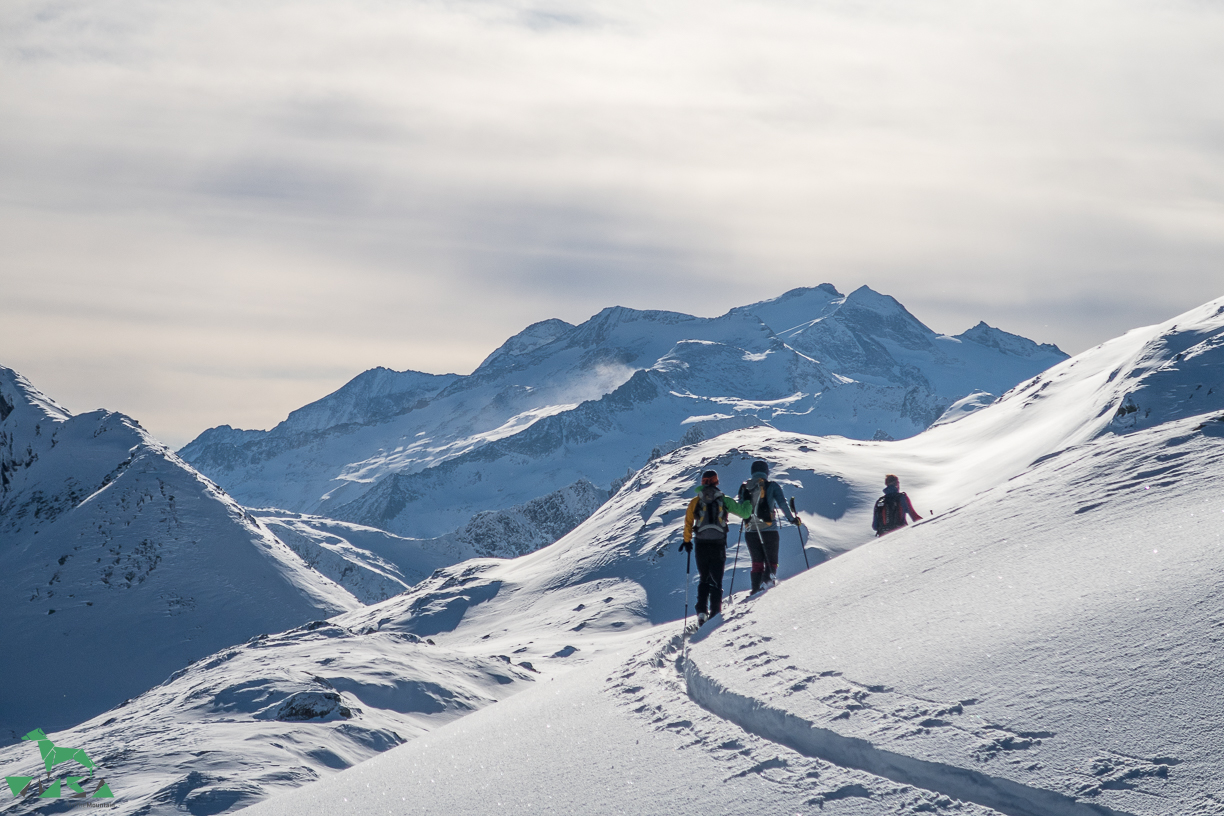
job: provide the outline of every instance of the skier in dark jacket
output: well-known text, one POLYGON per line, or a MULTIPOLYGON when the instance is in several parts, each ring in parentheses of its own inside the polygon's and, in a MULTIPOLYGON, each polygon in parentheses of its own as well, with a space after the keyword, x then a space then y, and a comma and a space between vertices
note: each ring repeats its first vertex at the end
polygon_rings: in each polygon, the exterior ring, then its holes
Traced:
POLYGON ((695 554, 699 576, 696 606, 699 626, 721 611, 722 581, 725 568, 729 512, 745 519, 749 514, 748 506, 723 494, 718 487, 718 473, 710 469, 703 473, 700 487, 695 488, 696 495, 689 504, 686 514, 681 549, 692 552, 696 541, 695 554))
POLYGON ((873 516, 873 527, 878 537, 908 525, 906 518, 907 514, 915 521, 923 519, 915 510, 907 494, 900 491, 899 477, 889 473, 885 478, 884 495, 877 500, 873 516))
POLYGON ((769 465, 764 460, 755 460, 751 466, 751 478, 740 486, 738 499, 748 504, 750 513, 745 524, 745 540, 752 558, 750 595, 776 583, 780 537, 775 520, 775 510, 780 509, 791 524, 800 525, 800 519, 791 513, 779 484, 768 480, 769 465))

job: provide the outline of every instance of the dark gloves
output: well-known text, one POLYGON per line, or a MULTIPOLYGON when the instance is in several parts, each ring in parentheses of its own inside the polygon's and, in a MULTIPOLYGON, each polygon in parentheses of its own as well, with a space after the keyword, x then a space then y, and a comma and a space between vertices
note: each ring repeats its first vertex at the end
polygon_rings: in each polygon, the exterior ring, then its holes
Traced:
POLYGON ((682 541, 679 546, 679 550, 688 552, 692 551, 692 541, 682 541))
POLYGON ((790 520, 793 525, 798 526, 802 525, 801 519, 796 515, 790 520))

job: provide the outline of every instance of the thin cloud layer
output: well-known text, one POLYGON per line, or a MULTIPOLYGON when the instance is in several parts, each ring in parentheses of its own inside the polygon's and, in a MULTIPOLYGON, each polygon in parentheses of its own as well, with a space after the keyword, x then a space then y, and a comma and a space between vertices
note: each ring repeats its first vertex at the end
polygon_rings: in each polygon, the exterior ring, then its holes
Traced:
POLYGON ((1215 4, 1035 0, 1015 8, 957 0, 920 3, 743 3, 283 2, 15 2, 0 6, 0 246, 4 246, 4 359, 77 411, 102 405, 130 412, 175 445, 220 422, 264 428, 370 366, 467 371, 511 333, 546 316, 578 321, 610 303, 712 314, 798 286, 830 281, 847 291, 863 282, 894 295, 939 330, 960 331, 980 319, 1075 351, 1218 295, 1224 248, 1224 67, 1224 13, 1215 4))

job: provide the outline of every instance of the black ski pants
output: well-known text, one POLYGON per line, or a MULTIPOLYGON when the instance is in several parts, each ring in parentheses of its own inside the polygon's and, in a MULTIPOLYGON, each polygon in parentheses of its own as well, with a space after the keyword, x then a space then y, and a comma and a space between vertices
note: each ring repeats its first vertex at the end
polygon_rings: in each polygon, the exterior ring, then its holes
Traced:
POLYGON ((747 531, 744 536, 752 561, 751 574, 752 588, 753 592, 761 588, 762 583, 776 574, 778 566, 780 535, 776 530, 758 531, 747 531))
POLYGON ((697 591, 696 611, 713 616, 721 610, 722 598, 722 584, 725 567, 727 540, 725 535, 718 539, 694 539, 694 551, 699 577, 699 583, 697 591))

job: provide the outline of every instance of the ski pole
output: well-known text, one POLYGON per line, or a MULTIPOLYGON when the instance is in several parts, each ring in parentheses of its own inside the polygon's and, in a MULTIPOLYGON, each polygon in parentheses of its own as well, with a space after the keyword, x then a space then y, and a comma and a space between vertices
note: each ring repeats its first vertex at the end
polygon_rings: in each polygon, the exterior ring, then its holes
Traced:
POLYGON ((802 550, 803 550, 806 569, 810 569, 810 564, 806 552, 806 543, 804 539, 802 523, 798 527, 799 536, 802 550))
POLYGON ((742 519, 739 528, 739 533, 737 537, 737 542, 733 564, 732 575, 727 600, 728 605, 733 594, 733 589, 739 550, 743 534, 744 523, 742 519))
MULTIPOLYGON (((806 551, 806 546, 802 531, 802 523, 796 525, 798 529, 800 543, 805 562, 805 568, 810 570, 810 565, 806 551)), ((798 520, 797 512, 795 508, 795 501, 793 495, 789 501, 790 508, 794 517, 798 520)))
POLYGON ((687 549, 685 588, 684 628, 685 632, 687 629, 687 620, 689 596, 689 588, 691 572, 691 564, 692 552, 691 547, 687 549))

